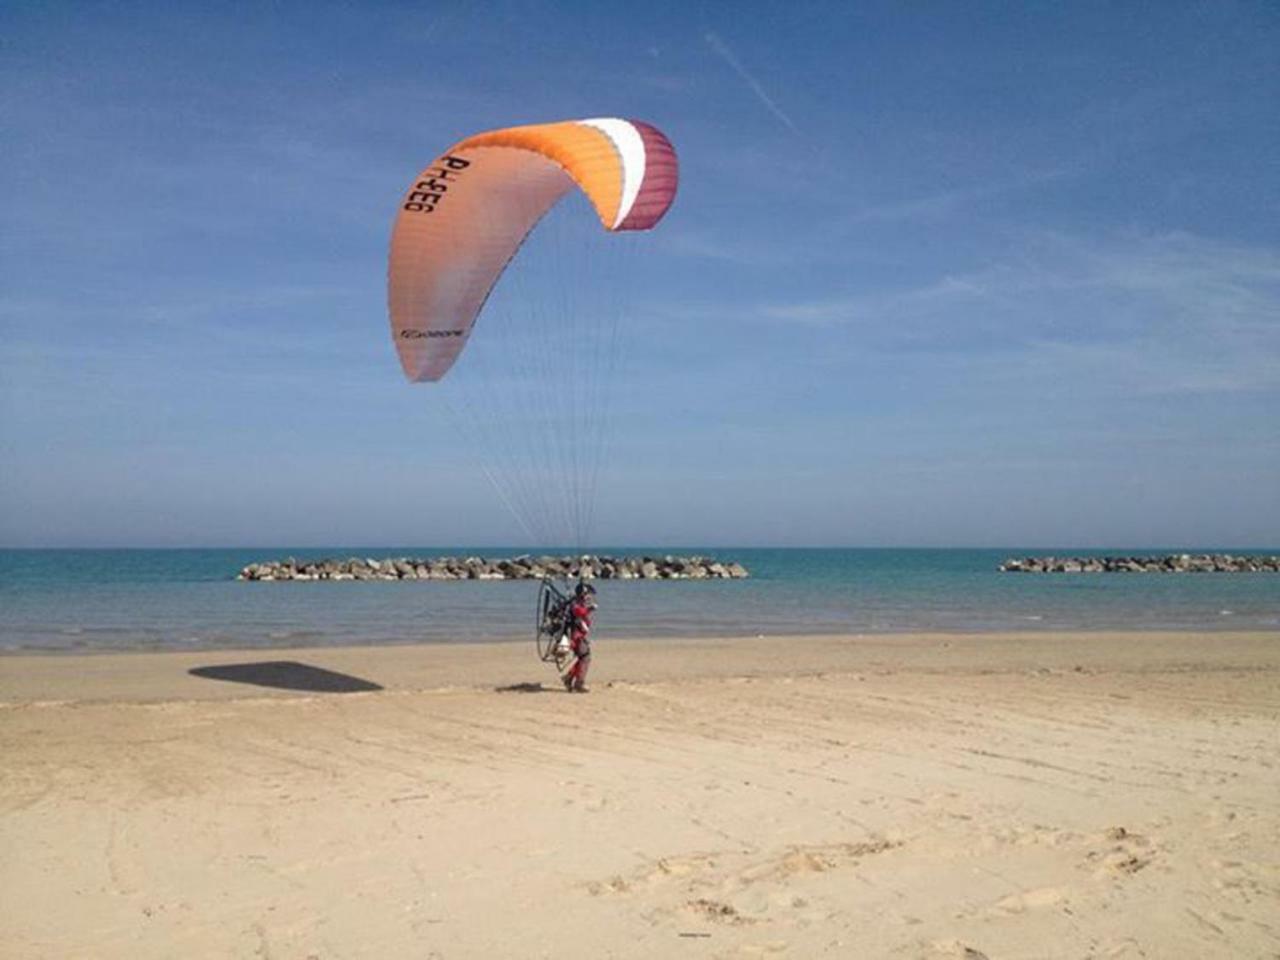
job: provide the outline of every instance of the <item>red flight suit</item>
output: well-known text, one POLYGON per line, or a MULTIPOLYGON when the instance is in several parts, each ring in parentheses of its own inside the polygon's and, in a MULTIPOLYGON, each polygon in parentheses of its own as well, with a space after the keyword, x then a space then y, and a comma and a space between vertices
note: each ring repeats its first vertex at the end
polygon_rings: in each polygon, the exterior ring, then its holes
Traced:
POLYGON ((575 657, 574 663, 566 673, 564 679, 567 689, 584 690, 591 657, 589 636, 594 607, 581 597, 574 597, 570 609, 570 644, 575 657))

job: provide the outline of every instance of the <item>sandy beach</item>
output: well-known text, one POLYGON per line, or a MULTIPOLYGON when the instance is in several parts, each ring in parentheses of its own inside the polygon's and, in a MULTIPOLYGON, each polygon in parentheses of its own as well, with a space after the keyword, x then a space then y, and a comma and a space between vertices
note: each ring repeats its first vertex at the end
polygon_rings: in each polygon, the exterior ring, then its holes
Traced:
POLYGON ((7 958, 700 957, 1280 957, 1280 634, 1035 634, 600 642, 589 696, 567 696, 524 644, 0 658, 0 844, 0 954, 7 958))

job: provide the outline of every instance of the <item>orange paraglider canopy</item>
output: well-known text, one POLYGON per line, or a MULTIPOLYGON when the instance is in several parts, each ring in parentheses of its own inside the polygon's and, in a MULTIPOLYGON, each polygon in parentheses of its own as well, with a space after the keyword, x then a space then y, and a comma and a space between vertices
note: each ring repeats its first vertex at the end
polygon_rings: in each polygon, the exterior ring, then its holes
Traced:
POLYGON ((393 336, 404 373, 411 381, 437 381, 449 370, 466 344, 476 318, 498 278, 538 220, 575 185, 587 196, 607 231, 649 230, 662 218, 675 196, 678 178, 676 155, 665 135, 649 124, 610 117, 505 128, 478 134, 457 143, 422 171, 405 193, 393 229, 389 261, 388 302, 393 336))

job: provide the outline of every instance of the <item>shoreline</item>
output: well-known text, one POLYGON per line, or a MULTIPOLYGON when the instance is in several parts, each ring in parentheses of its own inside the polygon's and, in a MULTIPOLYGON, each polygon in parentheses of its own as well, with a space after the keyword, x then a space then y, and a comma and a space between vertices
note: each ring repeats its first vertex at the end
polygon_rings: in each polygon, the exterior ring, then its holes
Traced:
MULTIPOLYGON (((1034 620, 1015 626, 942 627, 923 629, 917 626, 839 630, 826 623, 809 631, 793 628, 783 632, 751 633, 729 628, 716 632, 694 632, 678 627, 656 632, 620 627, 601 633, 605 642, 623 644, 662 642, 687 644, 761 640, 776 641, 802 641, 835 637, 880 638, 1021 636, 1029 639, 1050 636, 1087 637, 1091 636, 1166 635, 1172 636, 1280 634, 1280 627, 1266 623, 1234 623, 1226 616, 1219 623, 1163 624, 1152 626, 1116 626, 1042 625, 1034 620)), ((458 639, 447 638, 346 640, 330 644, 274 642, 251 644, 239 640, 223 644, 217 641, 192 643, 154 642, 137 646, 0 646, 0 665, 8 658, 45 658, 123 656, 143 654, 173 654, 214 655, 227 652, 256 653, 421 647, 486 647, 534 643, 531 636, 504 634, 458 639)))
MULTIPOLYGON (((592 679, 628 683, 775 676, 795 677, 887 669, 897 672, 978 671, 1015 674, 1029 670, 1130 669, 1150 671, 1188 663, 1227 665, 1242 658, 1272 660, 1280 668, 1280 631, 1232 630, 1201 631, 1147 630, 1060 631, 1035 629, 1026 631, 785 634, 774 636, 626 637, 597 641, 592 679)), ((452 690, 488 691, 517 682, 556 686, 556 673, 535 659, 532 640, 473 641, 285 647, 231 647, 193 650, 29 651, 0 654, 0 706, 45 701, 232 699, 287 693, 249 684, 217 683, 187 673, 190 669, 247 662, 305 662, 319 669, 373 678, 381 690, 425 693, 452 690)))

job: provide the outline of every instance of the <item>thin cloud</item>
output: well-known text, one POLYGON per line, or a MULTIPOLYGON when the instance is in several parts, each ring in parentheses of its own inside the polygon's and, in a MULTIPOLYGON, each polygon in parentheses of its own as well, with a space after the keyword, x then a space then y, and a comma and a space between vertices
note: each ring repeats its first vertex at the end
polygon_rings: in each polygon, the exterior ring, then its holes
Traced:
POLYGON ((792 261, 802 256, 811 259, 810 251, 800 249, 795 242, 775 243, 768 237, 727 239, 718 233, 678 230, 655 238, 655 246, 668 254, 679 257, 752 267, 769 266, 792 261))
POLYGON ((789 116, 765 90, 752 74, 748 72, 732 51, 716 33, 709 31, 704 34, 704 38, 713 51, 725 61, 743 80, 766 109, 792 132, 799 135, 800 131, 789 116))
POLYGON ((1041 310, 1061 309, 1060 299, 1069 294, 1122 295, 1147 302, 1154 317, 1193 316, 1221 325, 1246 316, 1270 331, 1280 313, 1274 294, 1280 283, 1280 249, 1223 243, 1180 232, 1160 234, 1077 237, 1049 230, 1021 236, 1018 250, 980 270, 959 274, 947 274, 907 289, 841 295, 810 300, 762 305, 758 313, 772 319, 833 323, 859 319, 866 312, 896 316, 944 313, 963 302, 979 299, 992 303, 1030 306, 1029 298, 1042 297, 1041 310))
POLYGON ((850 292, 823 298, 731 306, 706 304, 701 321, 731 316, 736 321, 790 322, 805 337, 837 337, 824 343, 856 346, 856 352, 831 351, 831 356, 846 359, 859 355, 893 355, 904 363, 948 369, 972 382, 999 383, 1010 397, 1030 389, 1037 394, 1141 397, 1258 393, 1280 390, 1280 248, 1226 243, 1185 233, 1076 236, 1044 231, 1022 236, 1019 250, 981 270, 936 276, 906 288, 850 292))
POLYGON ((1084 158, 1076 161, 1033 170, 998 180, 941 191, 901 202, 881 204, 856 211, 843 222, 848 225, 856 225, 874 221, 893 222, 920 220, 935 220, 952 215, 977 202, 1081 176, 1089 169, 1084 158))

